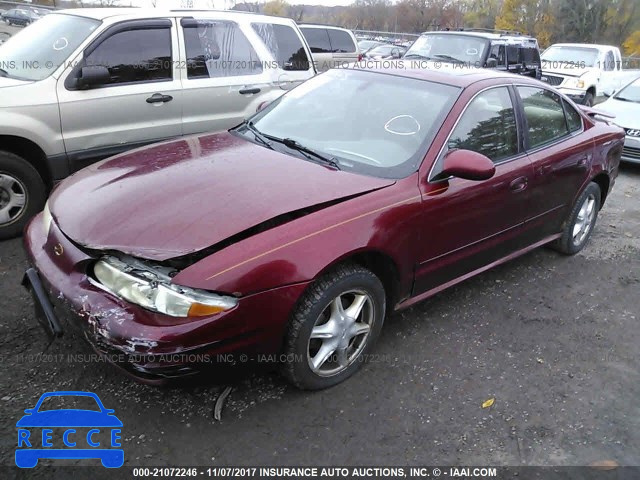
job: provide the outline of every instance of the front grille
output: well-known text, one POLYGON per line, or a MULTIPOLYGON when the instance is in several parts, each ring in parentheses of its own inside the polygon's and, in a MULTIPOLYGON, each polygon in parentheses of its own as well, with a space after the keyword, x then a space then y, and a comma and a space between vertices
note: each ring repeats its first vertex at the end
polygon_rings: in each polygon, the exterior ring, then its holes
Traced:
POLYGON ((622 150, 622 155, 626 157, 635 159, 640 160, 640 148, 637 148, 624 146, 622 150))
POLYGON ((557 86, 561 84, 564 80, 564 77, 560 76, 551 75, 545 74, 543 73, 541 79, 549 84, 553 86, 557 86))
POLYGON ((640 129, 625 129, 625 133, 627 136, 634 137, 640 137, 640 129))

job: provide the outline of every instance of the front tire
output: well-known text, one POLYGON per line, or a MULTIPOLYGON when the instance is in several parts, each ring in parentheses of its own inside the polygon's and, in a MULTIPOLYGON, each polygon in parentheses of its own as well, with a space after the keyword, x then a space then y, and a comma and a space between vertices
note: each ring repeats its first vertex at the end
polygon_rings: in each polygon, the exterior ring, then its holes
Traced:
POLYGON ((592 107, 594 104, 594 96, 591 92, 587 92, 583 101, 583 105, 590 107, 592 107))
POLYGON ((601 202, 601 191, 599 185, 591 181, 583 191, 577 200, 565 224, 561 237, 552 246, 558 251, 566 255, 573 255, 579 252, 585 246, 593 231, 596 221, 601 202))
POLYGON ((29 219, 43 209, 46 198, 46 190, 44 182, 35 168, 22 158, 12 153, 0 151, 0 240, 11 238, 20 234, 23 230, 29 219))
POLYGON ((379 278, 368 270, 357 265, 343 265, 322 276, 312 284, 299 301, 289 325, 284 352, 287 360, 283 366, 283 375, 298 388, 312 390, 328 388, 345 380, 358 370, 378 337, 383 324, 386 306, 385 290, 379 278))

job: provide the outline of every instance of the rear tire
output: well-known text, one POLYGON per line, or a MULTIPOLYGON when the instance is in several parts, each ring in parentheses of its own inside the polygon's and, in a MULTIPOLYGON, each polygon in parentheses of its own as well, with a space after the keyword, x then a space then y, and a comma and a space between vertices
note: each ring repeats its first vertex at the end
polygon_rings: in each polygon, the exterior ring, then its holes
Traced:
POLYGON ((30 218, 42 210, 46 199, 46 188, 42 178, 34 167, 21 157, 9 152, 0 151, 0 240, 11 238, 20 235, 30 218))
POLYGON ((556 250, 566 255, 574 255, 583 249, 592 234, 596 221, 601 202, 601 191, 599 186, 594 182, 590 182, 579 196, 565 223, 562 236, 550 245, 556 250))
POLYGON ((328 388, 345 380, 355 373, 361 366, 380 333, 384 319, 386 306, 385 290, 378 277, 364 267, 349 264, 340 266, 317 279, 301 297, 291 319, 285 341, 284 353, 287 360, 283 365, 283 375, 298 388, 312 390, 328 388))

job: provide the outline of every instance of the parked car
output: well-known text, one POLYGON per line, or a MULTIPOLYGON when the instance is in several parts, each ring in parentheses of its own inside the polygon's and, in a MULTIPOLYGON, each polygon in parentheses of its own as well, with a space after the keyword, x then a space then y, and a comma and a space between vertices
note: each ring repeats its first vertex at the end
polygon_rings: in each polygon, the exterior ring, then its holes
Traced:
POLYGON ((12 9, 2 13, 2 18, 7 25, 18 25, 25 26, 29 25, 39 19, 38 15, 29 10, 25 9, 12 9))
POLYGON ((351 31, 343 28, 323 25, 314 25, 302 24, 300 28, 308 43, 313 57, 313 60, 318 71, 322 72, 335 67, 353 63, 361 60, 362 56, 354 35, 351 31))
POLYGON ((598 105, 598 109, 608 112, 616 116, 612 121, 625 130, 626 135, 621 160, 634 163, 640 163, 640 77, 639 77, 615 92, 604 102, 598 105))
POLYGON ((443 69, 490 68, 539 79, 541 75, 540 55, 537 40, 528 36, 497 31, 472 30, 424 32, 412 45, 405 54, 405 58, 410 59, 427 60, 427 68, 443 69))
POLYGON ((261 103, 275 99, 285 91, 316 74, 309 49, 295 22, 289 19, 234 12, 202 11, 174 11, 105 8, 69 10, 46 15, 33 27, 16 34, 0 47, 0 61, 3 65, 0 77, 0 197, 6 199, 0 203, 0 239, 19 234, 30 217, 42 209, 48 192, 55 182, 93 162, 135 147, 182 135, 227 129, 254 113, 261 103))
POLYGON ((387 45, 383 42, 381 42, 373 40, 360 40, 362 41, 358 41, 358 47, 360 52, 362 56, 366 56, 366 53, 373 48, 374 48, 381 45, 387 45))
POLYGON ((405 53, 406 49, 400 46, 388 44, 384 44, 373 48, 366 53, 365 56, 366 58, 379 60, 384 59, 397 59, 402 57, 405 53))
POLYGON ((405 308, 469 277, 548 242, 564 254, 574 254, 584 248, 617 175, 624 134, 621 128, 589 117, 565 97, 540 81, 486 70, 460 74, 402 69, 392 70, 332 69, 292 90, 231 131, 167 142, 104 160, 66 179, 52 194, 47 206, 28 226, 24 238, 30 268, 25 278, 51 332, 62 332, 67 321, 81 329, 94 347, 137 377, 151 381, 192 373, 200 367, 190 354, 243 353, 254 360, 256 354, 271 354, 282 360, 286 377, 298 387, 316 389, 331 386, 351 376, 369 355, 387 313, 405 308))
POLYGON ((570 43, 560 43, 549 46, 542 55, 542 79, 577 102, 590 106, 594 104, 597 97, 602 95, 606 92, 621 87, 625 79, 622 69, 622 60, 620 51, 617 47, 605 45, 570 43))

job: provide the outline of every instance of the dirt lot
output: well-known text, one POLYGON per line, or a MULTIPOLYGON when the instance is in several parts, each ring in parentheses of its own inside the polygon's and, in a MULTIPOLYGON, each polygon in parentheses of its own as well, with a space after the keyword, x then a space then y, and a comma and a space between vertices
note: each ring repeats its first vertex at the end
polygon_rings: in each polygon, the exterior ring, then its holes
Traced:
MULTIPOLYGON (((640 326, 640 167, 624 167, 614 190, 602 212, 590 243, 582 253, 568 258, 544 248, 470 280, 387 320, 376 351, 377 357, 352 379, 330 390, 306 394, 288 386, 274 372, 235 374, 232 382, 222 375, 200 384, 163 389, 138 385, 105 364, 67 355, 92 353, 80 339, 66 336, 49 347, 48 357, 36 357, 46 346, 44 334, 33 319, 31 299, 18 284, 25 266, 20 239, 0 243, 0 432, 0 465, 12 465, 16 439, 15 423, 43 392, 55 390, 86 390, 96 392, 123 422, 124 465, 298 465, 311 464, 544 465, 584 465, 607 460, 623 465, 640 465, 640 326), (227 384, 234 384, 219 423, 212 418, 215 400, 227 384), (495 397, 493 407, 482 409, 481 403, 495 397)), ((28 477, 52 478, 48 471, 38 468, 28 477)), ((24 471, 11 473, 27 479, 24 471)))
POLYGON ((0 33, 4 33, 5 32, 14 35, 20 31, 24 27, 14 26, 10 26, 5 23, 6 22, 0 21, 0 33))

